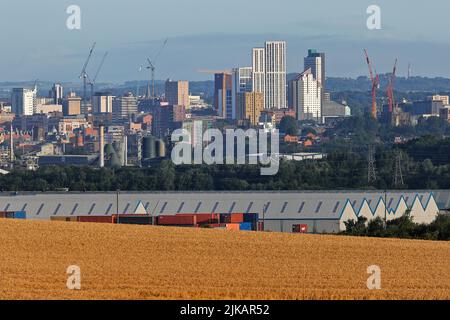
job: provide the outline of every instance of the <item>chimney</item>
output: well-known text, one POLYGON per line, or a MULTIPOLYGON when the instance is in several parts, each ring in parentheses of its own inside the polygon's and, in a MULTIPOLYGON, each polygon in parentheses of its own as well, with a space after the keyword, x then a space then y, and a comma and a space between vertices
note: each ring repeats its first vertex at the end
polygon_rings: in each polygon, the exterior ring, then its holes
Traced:
POLYGON ((99 160, 99 167, 102 168, 104 167, 104 126, 102 125, 101 124, 99 128, 100 144, 99 148, 100 153, 99 160))
POLYGON ((13 167, 15 161, 14 148, 14 140, 13 133, 14 135, 13 129, 13 125, 11 121, 10 130, 10 157, 11 167, 13 167))
POLYGON ((127 160, 128 146, 128 138, 126 134, 124 136, 124 153, 123 157, 124 161, 124 165, 126 168, 128 160, 128 158, 127 160))

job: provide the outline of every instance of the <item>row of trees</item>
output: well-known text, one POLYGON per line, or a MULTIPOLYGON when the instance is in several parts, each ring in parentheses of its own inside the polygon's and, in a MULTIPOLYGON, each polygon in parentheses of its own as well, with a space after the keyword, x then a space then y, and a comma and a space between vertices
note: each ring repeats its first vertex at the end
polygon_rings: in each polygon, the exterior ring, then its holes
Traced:
POLYGON ((278 173, 273 176, 261 176, 259 165, 193 165, 175 166, 169 159, 149 168, 105 168, 99 169, 91 167, 42 167, 35 171, 16 170, 7 175, 0 176, 0 188, 4 191, 49 191, 61 188, 68 188, 73 191, 81 191, 144 190, 178 190, 182 191, 197 190, 294 190, 371 189, 399 188, 406 189, 450 189, 450 164, 435 164, 430 160, 416 161, 404 152, 401 164, 404 182, 404 186, 393 186, 393 180, 396 152, 394 150, 380 148, 377 152, 377 180, 369 185, 367 177, 367 159, 365 151, 333 151, 324 160, 290 161, 281 161, 278 173))
POLYGON ((404 216, 386 223, 379 217, 368 222, 366 217, 359 217, 357 221, 352 220, 345 222, 346 230, 341 234, 353 236, 378 237, 415 239, 434 240, 450 240, 450 216, 438 215, 436 219, 429 225, 415 223, 409 214, 408 211, 404 216))

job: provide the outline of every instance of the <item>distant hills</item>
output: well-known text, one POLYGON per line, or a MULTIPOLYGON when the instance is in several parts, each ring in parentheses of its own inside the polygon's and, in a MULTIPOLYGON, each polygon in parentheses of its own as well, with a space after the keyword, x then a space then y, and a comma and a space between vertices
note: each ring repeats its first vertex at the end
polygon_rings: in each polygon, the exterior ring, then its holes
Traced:
MULTIPOLYGON (((421 77, 417 76, 408 79, 403 77, 397 77, 395 84, 395 90, 401 92, 433 92, 437 93, 450 91, 450 78, 435 78, 421 77)), ((328 77, 326 86, 328 91, 332 93, 341 92, 366 92, 370 90, 371 86, 369 78, 365 76, 355 78, 328 77)), ((127 81, 123 83, 98 83, 96 87, 96 91, 109 91, 115 95, 120 95, 129 91, 135 93, 139 90, 140 95, 144 94, 147 86, 147 81, 135 81, 127 81)), ((214 82, 210 79, 205 81, 190 81, 190 92, 195 95, 202 95, 208 99, 214 96, 214 82)), ((0 82, 0 97, 4 98, 8 96, 11 89, 15 87, 32 87, 35 81, 24 81, 22 82, 0 82)), ((49 81, 38 81, 39 95, 47 95, 53 83, 49 81)), ((81 95, 82 86, 81 82, 62 83, 66 90, 73 90, 81 95)), ((381 86, 380 90, 385 90, 388 80, 388 74, 380 75, 381 86)), ((160 93, 164 92, 164 81, 159 80, 155 82, 156 92, 160 93)), ((287 75, 288 82, 295 77, 296 73, 291 73, 287 75)))

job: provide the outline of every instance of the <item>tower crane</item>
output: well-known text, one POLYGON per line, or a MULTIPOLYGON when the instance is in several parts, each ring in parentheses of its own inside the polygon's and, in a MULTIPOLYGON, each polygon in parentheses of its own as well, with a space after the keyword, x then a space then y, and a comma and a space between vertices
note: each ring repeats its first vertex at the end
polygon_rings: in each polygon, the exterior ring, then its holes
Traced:
POLYGON ((152 58, 148 57, 147 60, 148 64, 146 67, 150 72, 150 81, 148 82, 147 91, 146 97, 149 98, 154 99, 155 97, 155 76, 156 64, 157 60, 165 47, 166 47, 168 40, 168 38, 166 38, 156 55, 152 58), (151 87, 151 94, 150 91, 150 85, 151 87))
POLYGON ((108 55, 108 52, 106 52, 103 57, 99 66, 93 79, 88 81, 90 82, 89 83, 91 91, 91 100, 94 94, 94 89, 96 82, 98 76, 101 70, 108 55))
POLYGON ((86 110, 86 106, 87 98, 86 93, 87 95, 87 84, 89 76, 88 75, 86 70, 88 65, 91 58, 96 45, 96 42, 94 42, 90 50, 89 54, 87 58, 80 74, 79 78, 83 80, 83 104, 84 110, 86 110))
POLYGON ((366 60, 369 70, 370 77, 372 84, 372 102, 371 115, 373 119, 377 119, 377 107, 376 94, 380 84, 379 75, 373 72, 372 64, 370 60, 366 49, 364 49, 366 60))
POLYGON ((392 113, 393 111, 395 102, 394 97, 394 85, 396 77, 397 61, 398 61, 396 58, 393 70, 389 77, 387 89, 387 93, 389 106, 389 113, 392 113))

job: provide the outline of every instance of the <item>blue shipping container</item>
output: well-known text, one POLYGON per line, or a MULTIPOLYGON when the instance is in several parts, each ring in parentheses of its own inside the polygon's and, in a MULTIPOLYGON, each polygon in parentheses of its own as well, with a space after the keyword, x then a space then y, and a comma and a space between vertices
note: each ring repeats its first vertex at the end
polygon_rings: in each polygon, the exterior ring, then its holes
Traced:
POLYGON ((246 222, 242 223, 240 225, 240 230, 247 231, 252 231, 252 223, 246 222))
POLYGON ((17 219, 26 219, 26 212, 24 211, 16 211, 18 212, 14 212, 14 218, 17 219))

